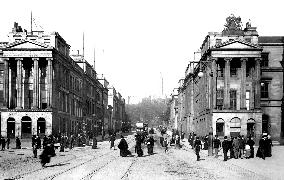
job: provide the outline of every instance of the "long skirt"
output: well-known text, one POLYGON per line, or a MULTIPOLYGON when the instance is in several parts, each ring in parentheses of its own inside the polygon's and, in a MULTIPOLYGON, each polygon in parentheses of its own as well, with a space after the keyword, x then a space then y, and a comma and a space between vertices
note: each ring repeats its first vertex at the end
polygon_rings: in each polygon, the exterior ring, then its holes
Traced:
POLYGON ((127 149, 120 149, 120 156, 125 157, 128 155, 131 155, 131 152, 127 149))
POLYGON ((153 154, 153 146, 151 145, 147 145, 148 150, 148 154, 153 154))
POLYGON ((144 156, 143 155, 143 151, 141 147, 137 147, 137 151, 138 157, 144 156))

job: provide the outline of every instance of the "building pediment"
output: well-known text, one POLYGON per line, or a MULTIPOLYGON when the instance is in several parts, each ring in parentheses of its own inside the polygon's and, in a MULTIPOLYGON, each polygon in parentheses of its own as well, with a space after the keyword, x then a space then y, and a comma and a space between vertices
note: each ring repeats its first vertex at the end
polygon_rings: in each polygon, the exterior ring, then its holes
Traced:
POLYGON ((46 44, 35 41, 23 40, 19 40, 21 41, 16 41, 8 44, 4 46, 4 49, 51 49, 52 47, 46 44))
POLYGON ((250 50, 255 49, 260 49, 261 47, 256 44, 251 43, 243 40, 238 39, 236 40, 232 40, 224 42, 214 46, 213 49, 221 49, 219 50, 228 49, 252 49, 250 50))

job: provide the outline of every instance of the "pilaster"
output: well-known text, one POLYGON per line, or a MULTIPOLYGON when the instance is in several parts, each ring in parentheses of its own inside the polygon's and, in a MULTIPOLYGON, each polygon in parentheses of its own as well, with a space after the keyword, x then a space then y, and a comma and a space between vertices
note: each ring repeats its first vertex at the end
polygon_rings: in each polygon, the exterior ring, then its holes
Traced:
POLYGON ((261 77, 260 72, 261 74, 260 66, 260 62, 262 58, 255 58, 255 80, 254 78, 255 84, 255 109, 260 109, 261 95, 261 90, 260 79, 261 77))
POLYGON ((239 59, 241 60, 241 77, 240 92, 240 108, 242 109, 246 109, 246 63, 248 60, 248 58, 243 58, 239 59))
POLYGON ((17 62, 17 76, 16 83, 17 87, 16 85, 17 93, 17 101, 16 99, 17 104, 16 109, 21 109, 22 107, 22 62, 23 58, 15 58, 15 59, 17 62))
POLYGON ((34 64, 33 71, 33 107, 31 108, 36 109, 39 107, 38 104, 38 84, 39 86, 38 77, 38 64, 39 58, 32 58, 34 64))
POLYGON ((10 58, 2 58, 2 59, 4 63, 4 67, 3 82, 3 108, 8 108, 9 100, 9 61, 8 63, 9 59, 10 58))
POLYGON ((225 109, 229 109, 230 107, 230 60, 231 62, 232 58, 226 58, 224 59, 225 61, 225 69, 224 90, 224 107, 225 109))
POLYGON ((53 58, 46 58, 47 62, 48 62, 47 67, 47 82, 48 86, 46 87, 48 87, 47 92, 47 107, 50 108, 52 107, 52 98, 53 80, 52 76, 53 78, 53 72, 52 74, 53 70, 52 65, 53 58))
POLYGON ((213 92, 211 96, 212 96, 213 99, 212 102, 213 103, 211 107, 213 107, 213 109, 217 109, 217 90, 216 92, 217 88, 217 60, 219 59, 215 58, 212 58, 212 81, 211 88, 212 92, 213 92))

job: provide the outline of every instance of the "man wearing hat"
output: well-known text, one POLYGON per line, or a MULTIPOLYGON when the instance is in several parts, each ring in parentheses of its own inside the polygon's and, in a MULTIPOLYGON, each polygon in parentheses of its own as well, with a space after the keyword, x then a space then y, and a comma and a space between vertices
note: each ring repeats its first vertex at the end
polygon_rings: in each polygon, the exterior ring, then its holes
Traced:
POLYGON ((227 136, 224 136, 224 141, 222 143, 223 152, 224 156, 224 161, 227 161, 228 157, 227 155, 228 151, 230 148, 230 143, 227 139, 227 136))

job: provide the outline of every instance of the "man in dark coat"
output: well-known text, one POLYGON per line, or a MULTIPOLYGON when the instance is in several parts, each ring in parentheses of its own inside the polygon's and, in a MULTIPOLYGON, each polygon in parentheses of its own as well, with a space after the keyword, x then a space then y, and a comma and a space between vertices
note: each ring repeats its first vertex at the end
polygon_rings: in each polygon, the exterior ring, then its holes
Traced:
POLYGON ((266 141, 265 146, 266 146, 265 155, 267 157, 271 157, 272 155, 271 151, 272 153, 272 145, 273 147, 271 137, 272 136, 268 135, 266 140, 265 143, 266 141))
POLYGON ((239 156, 242 160, 244 155, 245 143, 244 136, 242 135, 243 136, 239 136, 239 156))
POLYGON ((115 138, 116 140, 115 134, 112 134, 110 137, 110 141, 109 139, 110 143, 110 148, 111 150, 113 146, 114 150, 115 150, 115 144, 114 146, 115 138))
POLYGON ((207 150, 208 150, 208 136, 207 134, 204 138, 204 148, 202 149, 207 150))
POLYGON ((128 155, 131 155, 131 153, 128 149, 128 145, 126 141, 122 135, 121 136, 121 140, 118 146, 118 147, 120 150, 120 156, 125 157, 128 155))
POLYGON ((47 144, 48 139, 46 135, 44 135, 43 140, 43 144, 42 142, 43 146, 43 150, 47 144))
POLYGON ((224 161, 227 161, 228 157, 227 154, 230 148, 230 143, 227 139, 227 136, 224 136, 224 141, 222 143, 223 152, 224 156, 224 161))
POLYGON ((230 158, 234 158, 233 142, 234 138, 234 137, 231 137, 231 140, 229 141, 230 147, 230 158))
POLYGON ((1 141, 2 149, 0 150, 4 151, 5 149, 5 143, 6 145, 5 139, 2 135, 1 137, 1 141))
POLYGON ((265 145, 266 137, 263 135, 261 139, 259 141, 259 146, 257 152, 256 157, 259 157, 265 160, 265 145))
POLYGON ((200 155, 199 155, 201 147, 201 141, 200 141, 198 136, 197 136, 193 146, 194 146, 195 152, 197 156, 197 161, 201 160, 200 159, 200 155))
POLYGON ((137 134, 136 137, 136 138, 135 152, 137 152, 138 156, 138 157, 142 157, 143 155, 142 145, 143 139, 142 141, 141 135, 137 134))
POLYGON ((20 137, 16 137, 16 149, 21 149, 21 142, 19 138, 20 137))
POLYGON ((148 154, 151 155, 153 154, 154 140, 153 136, 150 136, 147 141, 147 144, 148 154))
POLYGON ((218 135, 215 135, 215 137, 213 141, 213 147, 215 152, 215 156, 217 159, 218 155, 219 149, 221 146, 221 142, 218 137, 218 135))
POLYGON ((41 149, 41 140, 39 136, 38 135, 36 139, 37 145, 37 149, 41 149))

